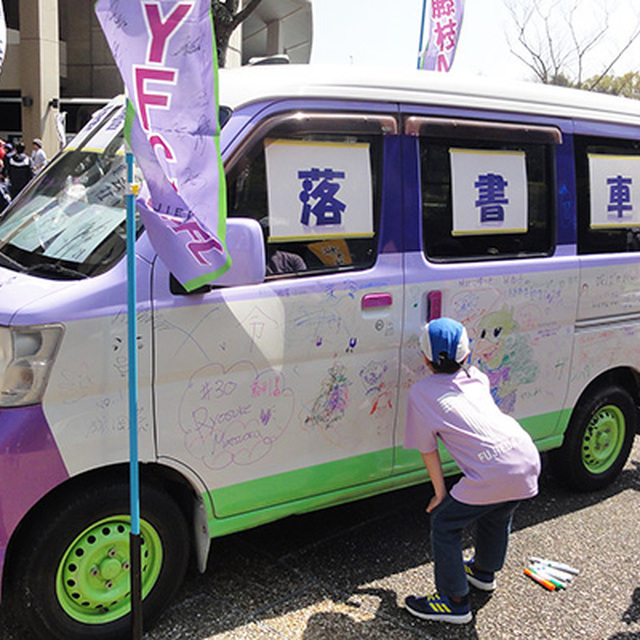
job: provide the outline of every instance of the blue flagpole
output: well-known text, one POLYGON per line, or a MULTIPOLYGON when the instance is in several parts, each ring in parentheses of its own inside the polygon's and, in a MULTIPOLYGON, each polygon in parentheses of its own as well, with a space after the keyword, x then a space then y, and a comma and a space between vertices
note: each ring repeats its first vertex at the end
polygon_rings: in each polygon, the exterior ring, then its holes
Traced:
POLYGON ((424 30, 426 14, 427 0, 423 0, 422 13, 420 34, 419 41, 419 46, 417 64, 417 69, 420 69, 420 60, 423 48, 424 30))
POLYGON ((131 568, 130 581, 132 640, 141 640, 143 635, 141 575, 140 499, 138 435, 137 334, 137 298, 135 248, 135 194, 133 182, 134 155, 127 149, 126 160, 129 191, 126 197, 127 276, 128 340, 128 359, 129 405, 130 511, 131 519, 130 542, 130 562, 131 568))

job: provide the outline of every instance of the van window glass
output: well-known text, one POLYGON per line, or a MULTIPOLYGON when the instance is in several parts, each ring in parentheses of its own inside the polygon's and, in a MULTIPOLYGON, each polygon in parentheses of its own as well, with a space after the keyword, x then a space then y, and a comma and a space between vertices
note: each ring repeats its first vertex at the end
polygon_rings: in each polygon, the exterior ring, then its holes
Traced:
MULTIPOLYGON (((111 268, 126 252, 126 221, 125 198, 127 190, 126 168, 122 128, 124 107, 104 111, 105 117, 78 146, 68 147, 40 174, 25 189, 0 221, 0 264, 52 279, 73 279, 97 275, 111 268)), ((138 221, 138 233, 142 227, 138 221)))
POLYGON ((575 142, 578 219, 578 254, 588 254, 640 251, 640 141, 577 136, 575 142))
POLYGON ((436 127, 436 137, 429 135, 429 127, 423 127, 420 133, 420 155, 423 243, 425 253, 430 260, 443 262, 460 260, 513 258, 549 255, 553 249, 554 192, 553 145, 543 140, 518 140, 512 125, 501 136, 499 124, 493 130, 485 125, 478 127, 468 126, 469 138, 460 136, 460 130, 446 134, 446 127, 436 127))
POLYGON ((373 265, 377 254, 381 177, 382 135, 364 131, 337 131, 336 120, 323 131, 321 120, 312 125, 302 117, 280 126, 276 125, 252 142, 227 175, 228 217, 250 217, 259 221, 264 232, 268 278, 278 278, 366 268, 373 265))

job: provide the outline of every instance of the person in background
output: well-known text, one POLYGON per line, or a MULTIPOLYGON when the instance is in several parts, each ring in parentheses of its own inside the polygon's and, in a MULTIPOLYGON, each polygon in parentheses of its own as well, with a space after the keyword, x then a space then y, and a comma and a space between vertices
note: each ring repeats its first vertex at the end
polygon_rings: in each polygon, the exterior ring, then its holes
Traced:
POLYGON ((3 175, 7 172, 5 171, 6 167, 6 164, 11 154, 14 153, 14 148, 12 144, 8 142, 3 142, 2 145, 3 175))
POLYGON ((541 465, 539 453, 529 434, 510 416, 501 411, 492 397, 488 377, 474 366, 468 367, 464 364, 470 353, 468 335, 463 325, 451 318, 440 318, 426 324, 420 343, 427 367, 433 373, 411 385, 408 397, 404 448, 419 450, 432 482, 435 493, 426 509, 431 516, 431 538, 437 594, 430 596, 410 596, 404 601, 408 612, 421 619, 461 624, 471 622, 469 584, 486 592, 496 589, 495 573, 504 565, 513 514, 521 501, 536 496, 541 465), (447 493, 438 448, 439 439, 463 473, 462 478, 447 493), (476 524, 475 557, 465 562, 462 555, 462 535, 464 528, 476 524))
POLYGON ((33 149, 31 155, 31 161, 34 174, 38 174, 47 163, 47 157, 45 152, 43 149, 43 144, 41 139, 35 138, 33 141, 33 149))
POLYGON ((15 144, 15 152, 9 155, 5 165, 5 174, 9 181, 9 190, 12 200, 24 188, 33 177, 33 171, 30 157, 25 154, 25 147, 24 142, 20 141, 15 144))
POLYGON ((1 172, 3 181, 8 190, 8 174, 7 169, 9 157, 15 152, 12 144, 8 142, 3 142, 2 146, 3 148, 3 160, 1 172))

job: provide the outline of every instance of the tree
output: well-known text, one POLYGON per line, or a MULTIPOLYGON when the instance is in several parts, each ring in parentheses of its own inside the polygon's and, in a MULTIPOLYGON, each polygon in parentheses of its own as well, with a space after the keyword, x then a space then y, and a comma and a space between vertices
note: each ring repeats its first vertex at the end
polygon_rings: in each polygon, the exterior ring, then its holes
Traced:
POLYGON ((623 96, 631 98, 640 99, 640 72, 629 72, 621 76, 606 75, 604 76, 600 75, 586 80, 583 88, 588 88, 595 87, 592 90, 599 92, 623 96))
POLYGON ((211 6, 213 17, 217 48, 218 62, 220 67, 225 67, 226 55, 231 35, 236 28, 258 7, 262 0, 248 0, 243 8, 243 0, 211 0, 211 6))
POLYGON ((577 87, 593 90, 608 76, 614 66, 640 36, 640 22, 624 34, 619 31, 613 33, 610 29, 610 4, 605 0, 590 2, 583 0, 503 0, 517 31, 516 40, 509 40, 510 51, 531 70, 537 80, 543 83, 577 87), (608 48, 609 53, 599 65, 599 72, 584 81, 587 69, 594 69, 596 53, 602 54, 605 43, 614 46, 608 48), (585 15, 591 16, 591 20, 585 21, 585 15))

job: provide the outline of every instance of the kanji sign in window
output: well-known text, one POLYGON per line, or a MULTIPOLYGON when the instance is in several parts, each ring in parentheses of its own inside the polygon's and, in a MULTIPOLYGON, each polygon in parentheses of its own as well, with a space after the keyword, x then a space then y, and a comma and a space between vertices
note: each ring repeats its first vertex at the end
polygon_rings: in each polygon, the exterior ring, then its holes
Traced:
POLYGON ((467 235, 507 233, 525 233, 528 227, 527 210, 527 180, 525 158, 525 153, 520 151, 463 149, 451 148, 450 153, 453 206, 453 226, 452 235, 467 235))
POLYGON ((367 143, 310 142, 274 139, 265 142, 269 212, 270 241, 295 241, 312 238, 364 238, 373 236, 373 205, 369 147, 367 143))
POLYGON ((589 154, 590 214, 590 229, 605 228, 627 227, 640 225, 640 156, 618 156, 598 154, 589 154))

